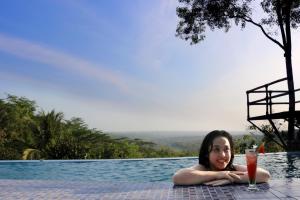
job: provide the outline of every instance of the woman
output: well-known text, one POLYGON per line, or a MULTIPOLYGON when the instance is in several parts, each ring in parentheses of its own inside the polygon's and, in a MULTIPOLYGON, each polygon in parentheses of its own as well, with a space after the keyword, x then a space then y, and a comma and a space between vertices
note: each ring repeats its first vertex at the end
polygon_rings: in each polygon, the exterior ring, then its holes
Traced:
MULTIPOLYGON (((174 184, 179 185, 184 185, 203 184, 216 186, 217 185, 222 185, 232 183, 248 183, 247 166, 241 165, 237 165, 233 164, 234 154, 233 140, 231 135, 227 132, 222 130, 215 130, 206 135, 202 143, 199 154, 199 164, 188 168, 181 169, 174 174, 173 179, 174 184)), ((256 183, 267 182, 270 177, 269 172, 263 169, 258 167, 256 174, 256 183)))

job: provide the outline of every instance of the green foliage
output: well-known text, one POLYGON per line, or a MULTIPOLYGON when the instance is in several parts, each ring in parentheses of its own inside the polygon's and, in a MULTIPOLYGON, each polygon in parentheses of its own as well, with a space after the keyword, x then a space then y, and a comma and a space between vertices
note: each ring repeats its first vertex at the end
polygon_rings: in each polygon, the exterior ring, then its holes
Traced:
MULTIPOLYGON (((238 26, 239 24, 243 29, 248 23, 259 29, 265 37, 281 48, 284 52, 289 101, 289 112, 294 114, 295 108, 295 94, 292 65, 292 44, 291 29, 298 29, 300 22, 300 0, 261 0, 259 1, 249 0, 178 0, 182 4, 176 9, 179 21, 176 31, 176 35, 182 39, 189 40, 191 44, 196 44, 205 39, 205 32, 208 27, 212 30, 218 29, 222 29, 226 32, 230 29, 233 23, 238 26), (264 14, 256 13, 259 8, 260 7, 264 14), (281 42, 277 40, 281 38, 281 42)), ((290 113, 288 123, 288 130, 287 145, 283 143, 284 138, 280 138, 280 134, 278 134, 280 141, 273 141, 278 145, 287 150, 299 150, 300 138, 299 134, 295 136, 294 116, 290 113)))
MULTIPOLYGON (((275 124, 274 124, 279 132, 278 135, 276 135, 274 130, 271 125, 262 124, 260 127, 260 131, 261 130, 263 134, 263 138, 262 141, 265 142, 265 148, 267 152, 275 152, 286 151, 286 149, 284 147, 287 140, 287 132, 285 131, 281 131, 280 128, 283 125, 275 120, 275 124)), ((257 130, 257 128, 253 126, 250 126, 249 129, 252 130, 257 130)))
POLYGON ((283 42, 283 45, 273 38, 271 37, 278 34, 278 27, 282 28, 282 25, 287 25, 293 28, 298 28, 300 21, 300 11, 299 9, 300 5, 299 0, 291 0, 287 1, 277 0, 261 0, 260 5, 265 14, 264 17, 259 20, 255 21, 254 13, 257 8, 256 2, 252 0, 213 0, 209 1, 195 0, 179 0, 181 6, 177 7, 177 14, 180 19, 176 31, 178 36, 186 40, 190 40, 191 44, 195 44, 203 40, 204 41, 206 28, 208 27, 212 30, 218 29, 222 29, 226 32, 232 27, 232 21, 235 25, 239 25, 243 28, 249 23, 259 28, 266 37, 278 45, 282 48, 285 42, 283 42))
POLYGON ((158 147, 156 144, 138 139, 119 138, 115 139, 104 133, 95 129, 89 129, 83 120, 79 118, 73 118, 69 120, 64 119, 64 113, 52 111, 48 112, 42 111, 35 113, 36 109, 35 102, 22 97, 17 97, 9 94, 6 99, 0 99, 0 159, 94 159, 131 158, 168 157, 187 156, 190 152, 178 152, 166 147, 158 147))
POLYGON ((243 154, 245 153, 245 149, 252 147, 254 145, 258 145, 262 143, 263 142, 265 142, 265 152, 280 152, 285 151, 282 147, 272 141, 268 140, 264 137, 260 138, 262 139, 254 138, 253 136, 249 135, 245 135, 241 138, 237 139, 234 141, 235 145, 234 151, 238 154, 243 154))
POLYGON ((32 160, 41 159, 41 152, 39 150, 35 149, 28 149, 30 148, 26 149, 23 152, 22 159, 25 160, 32 160))
POLYGON ((13 159, 22 155, 23 150, 27 144, 31 144, 33 140, 30 127, 33 122, 33 118, 35 109, 35 102, 27 99, 23 97, 18 97, 11 95, 7 95, 7 99, 0 99, 0 153, 1 159, 13 159))
MULTIPOLYGON (((260 127, 262 131, 263 129, 264 135, 259 136, 255 136, 252 132, 251 135, 245 135, 241 138, 235 139, 234 144, 235 142, 235 153, 245 154, 245 149, 251 147, 255 144, 255 145, 259 145, 264 142, 265 150, 265 152, 281 152, 286 150, 279 144, 281 143, 276 142, 273 128, 269 125, 263 125, 260 127)), ((252 130, 256 130, 255 126, 250 126, 249 129, 252 130)), ((281 135, 286 135, 286 133, 281 133, 281 135)))
POLYGON ((243 154, 245 153, 245 149, 250 148, 254 145, 257 145, 261 143, 261 141, 259 141, 259 140, 255 138, 250 135, 244 135, 243 137, 235 140, 234 142, 235 146, 234 145, 235 150, 234 148, 235 153, 243 154))

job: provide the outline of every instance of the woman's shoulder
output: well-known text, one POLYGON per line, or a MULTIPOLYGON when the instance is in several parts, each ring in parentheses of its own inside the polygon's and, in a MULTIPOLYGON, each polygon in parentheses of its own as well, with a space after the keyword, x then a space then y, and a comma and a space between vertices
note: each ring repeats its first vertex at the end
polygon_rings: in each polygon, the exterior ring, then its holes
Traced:
POLYGON ((202 171, 207 171, 207 169, 205 168, 206 167, 200 164, 196 164, 198 165, 195 165, 191 167, 188 168, 190 169, 202 171))
POLYGON ((244 171, 242 172, 247 171, 247 166, 243 165, 235 164, 233 166, 236 171, 244 171))

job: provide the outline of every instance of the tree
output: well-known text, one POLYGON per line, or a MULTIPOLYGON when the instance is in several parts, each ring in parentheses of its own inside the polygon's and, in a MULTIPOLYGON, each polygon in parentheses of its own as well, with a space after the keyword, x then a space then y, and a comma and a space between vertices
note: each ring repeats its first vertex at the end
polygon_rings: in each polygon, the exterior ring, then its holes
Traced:
MULTIPOLYGON (((259 127, 261 131, 264 135, 262 139, 263 142, 265 142, 265 149, 269 152, 278 152, 283 151, 288 148, 284 145, 286 145, 287 136, 286 138, 286 132, 281 130, 280 131, 282 124, 277 121, 275 121, 274 125, 275 125, 279 135, 277 135, 277 137, 273 134, 274 130, 274 128, 269 124, 263 124, 259 127)), ((254 132, 251 131, 258 131, 258 128, 252 125, 248 127, 248 128, 251 134, 254 135, 254 132)))
POLYGON ((31 101, 24 97, 19 97, 12 95, 7 95, 7 99, 0 99, 0 159, 16 159, 21 156, 21 153, 26 145, 33 142, 33 140, 31 132, 30 127, 33 122, 32 118, 34 114, 35 110, 35 102, 31 101))
POLYGON ((115 158, 129 158, 152 157, 164 157, 169 156, 173 157, 184 156, 189 156, 188 152, 178 152, 171 149, 164 148, 163 150, 157 148, 156 144, 138 139, 120 138, 115 138, 96 129, 90 129, 86 123, 80 118, 73 118, 69 120, 64 119, 64 113, 53 110, 49 112, 42 111, 36 112, 37 107, 34 101, 29 100, 24 97, 19 97, 12 95, 7 95, 6 99, 0 99, 0 159, 53 159, 92 159, 115 158))
POLYGON ((64 120, 64 116, 62 112, 56 113, 53 109, 50 113, 46 113, 42 110, 38 115, 34 116, 34 122, 31 127, 31 130, 33 138, 33 143, 27 145, 30 147, 23 150, 23 159, 32 158, 48 158, 50 154, 50 158, 58 158, 54 156, 52 156, 57 154, 55 147, 57 147, 60 141, 60 137, 62 136, 63 130, 63 125, 62 121, 64 120))
POLYGON ((184 3, 182 7, 177 7, 177 14, 180 19, 176 30, 177 34, 176 35, 185 40, 190 40, 192 45, 204 40, 206 28, 207 26, 212 30, 217 29, 224 29, 226 33, 231 27, 233 21, 237 26, 240 25, 243 29, 247 23, 252 24, 262 31, 263 35, 283 50, 285 60, 289 98, 289 111, 290 115, 288 123, 288 146, 292 146, 292 144, 296 139, 294 127, 295 119, 295 96, 293 76, 292 65, 292 56, 291 28, 298 29, 300 22, 300 0, 261 0, 260 5, 266 16, 256 21, 253 16, 252 12, 255 7, 252 0, 179 0, 180 3, 184 3), (279 31, 281 38, 281 42, 275 37, 279 31))
POLYGON ((256 138, 255 138, 250 135, 245 135, 241 138, 235 139, 234 144, 234 149, 235 153, 244 154, 246 149, 251 148, 254 146, 252 145, 256 145, 261 143, 261 141, 260 141, 256 138))

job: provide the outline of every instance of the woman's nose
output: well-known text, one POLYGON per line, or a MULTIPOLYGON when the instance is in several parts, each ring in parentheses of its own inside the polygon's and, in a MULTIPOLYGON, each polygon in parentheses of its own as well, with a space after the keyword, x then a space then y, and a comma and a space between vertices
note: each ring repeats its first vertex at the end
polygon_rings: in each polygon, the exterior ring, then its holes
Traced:
POLYGON ((220 151, 220 156, 225 157, 226 155, 225 151, 220 151))

